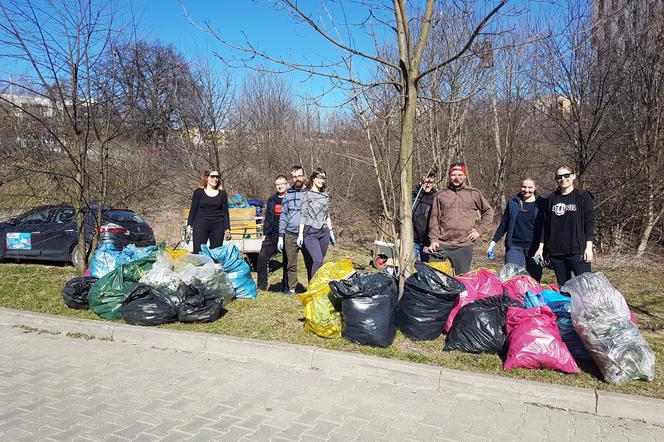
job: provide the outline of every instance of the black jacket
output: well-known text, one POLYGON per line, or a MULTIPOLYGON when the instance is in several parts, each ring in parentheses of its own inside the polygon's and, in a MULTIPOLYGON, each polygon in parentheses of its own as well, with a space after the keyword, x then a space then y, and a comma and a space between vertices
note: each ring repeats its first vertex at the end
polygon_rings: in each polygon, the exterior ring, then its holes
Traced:
POLYGON ((414 242, 428 245, 429 241, 428 229, 431 210, 435 197, 436 189, 434 188, 429 192, 420 191, 421 186, 417 186, 413 192, 413 207, 412 212, 414 235, 414 242))
POLYGON ((279 220, 283 198, 276 193, 268 198, 266 209, 264 216, 263 227, 263 232, 266 237, 271 235, 278 234, 279 228, 279 220))

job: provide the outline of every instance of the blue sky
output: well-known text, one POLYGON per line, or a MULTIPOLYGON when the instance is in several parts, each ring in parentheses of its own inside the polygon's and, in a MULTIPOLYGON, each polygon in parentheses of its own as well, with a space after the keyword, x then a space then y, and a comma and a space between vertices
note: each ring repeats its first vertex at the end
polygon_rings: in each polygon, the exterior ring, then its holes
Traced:
MULTIPOLYGON (((313 61, 323 58, 338 60, 338 56, 329 44, 305 25, 298 25, 285 11, 275 9, 268 1, 240 0, 227 0, 215 2, 199 0, 183 0, 183 4, 192 20, 201 25, 207 23, 224 38, 235 43, 242 43, 245 38, 242 33, 259 49, 271 54, 288 55, 300 60, 303 54, 309 55, 313 61)), ((211 58, 220 69, 225 68, 214 57, 215 52, 225 56, 233 55, 229 50, 211 36, 192 25, 186 16, 182 6, 177 0, 133 0, 133 7, 141 36, 147 40, 156 40, 173 45, 189 59, 197 59, 203 57, 211 58)), ((315 96, 329 88, 328 80, 303 74, 288 74, 287 79, 297 94, 315 96)), ((344 2, 344 9, 349 21, 363 20, 366 13, 364 9, 356 6, 354 2, 344 2)), ((371 40, 360 35, 355 43, 372 52, 371 40)), ((329 106, 342 99, 341 94, 331 94, 323 101, 329 106)), ((321 4, 314 0, 299 3, 317 6, 321 4)), ((235 71, 233 75, 239 79, 243 75, 242 71, 235 71)), ((339 11, 330 11, 336 15, 339 11)))

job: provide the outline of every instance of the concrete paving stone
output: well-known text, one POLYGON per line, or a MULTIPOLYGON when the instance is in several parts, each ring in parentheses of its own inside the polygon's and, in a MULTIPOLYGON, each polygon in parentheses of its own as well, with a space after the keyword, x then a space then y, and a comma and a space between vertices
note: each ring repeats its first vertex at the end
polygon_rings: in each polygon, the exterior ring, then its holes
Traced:
POLYGON ((358 436, 354 440, 360 442, 365 442, 380 441, 385 440, 386 434, 378 432, 367 429, 360 430, 358 436))
MULTIPOLYGON (((264 423, 281 429, 282 430, 287 429, 293 422, 300 422, 306 424, 305 419, 300 419, 303 415, 279 408, 266 407, 264 412, 268 419, 264 423), (266 410, 270 408, 270 412, 266 410)), ((308 418, 309 426, 314 426, 308 418)))
POLYGON ((224 440, 233 441, 238 440, 252 433, 252 431, 245 428, 238 427, 238 426, 233 425, 222 435, 224 440))
POLYGON ((206 441, 220 439, 222 437, 223 433, 214 430, 209 428, 203 428, 187 440, 192 441, 206 441))
POLYGON ((439 426, 433 426, 425 424, 418 424, 414 437, 418 440, 431 440, 437 435, 441 435, 444 429, 439 426))
POLYGON ((369 425, 369 421, 365 419, 360 419, 356 417, 346 416, 341 423, 342 424, 333 431, 341 434, 345 434, 354 438, 359 433, 361 429, 369 425))
POLYGON ((227 413, 233 409, 232 407, 222 404, 216 403, 209 408, 206 412, 201 415, 201 417, 215 421, 217 420, 227 413))
POLYGON ((114 431, 113 434, 126 438, 131 439, 135 437, 136 435, 141 433, 153 427, 154 426, 144 422, 134 422, 130 424, 130 425, 123 429, 114 431))
POLYGON ((244 428, 251 430, 256 428, 270 418, 268 416, 261 414, 254 414, 245 419, 238 422, 235 425, 239 427, 244 428))
POLYGON ((186 433, 195 434, 199 432, 201 428, 203 428, 209 425, 214 422, 214 420, 201 417, 202 416, 195 416, 186 423, 182 425, 176 427, 175 429, 186 433))
POLYGON ((222 416, 217 420, 205 426, 208 428, 224 433, 228 431, 230 427, 236 423, 241 421, 241 419, 229 416, 222 416))
MULTIPOLYGON (((284 430, 274 435, 277 437, 293 441, 294 440, 298 440, 308 431, 312 429, 311 426, 300 423, 293 423, 284 430)), ((307 432, 305 438, 312 436, 313 435, 307 432)))
POLYGON ((257 430, 245 437, 245 439, 257 442, 262 442, 270 439, 274 435, 283 431, 280 428, 268 425, 262 424, 259 425, 257 430))
POLYGON ((340 423, 319 419, 314 427, 306 430, 304 435, 311 436, 315 436, 324 438, 328 436, 331 431, 339 427, 340 423))
POLYGON ((173 430, 160 439, 160 441, 165 442, 176 442, 185 440, 189 439, 194 436, 194 435, 176 430, 173 430))

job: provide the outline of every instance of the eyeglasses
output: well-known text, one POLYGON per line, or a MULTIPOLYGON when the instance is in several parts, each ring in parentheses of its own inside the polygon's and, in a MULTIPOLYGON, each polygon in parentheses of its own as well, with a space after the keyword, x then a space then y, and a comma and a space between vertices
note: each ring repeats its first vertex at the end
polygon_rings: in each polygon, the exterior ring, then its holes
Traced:
POLYGON ((319 175, 319 176, 314 177, 317 179, 319 179, 325 181, 326 181, 326 177, 324 176, 319 175))
POLYGON ((570 178, 572 175, 572 173, 564 173, 566 174, 555 175, 555 179, 556 181, 560 181, 564 179, 570 179, 570 178))
POLYGON ((220 175, 208 175, 209 178, 218 179, 220 179, 220 175))

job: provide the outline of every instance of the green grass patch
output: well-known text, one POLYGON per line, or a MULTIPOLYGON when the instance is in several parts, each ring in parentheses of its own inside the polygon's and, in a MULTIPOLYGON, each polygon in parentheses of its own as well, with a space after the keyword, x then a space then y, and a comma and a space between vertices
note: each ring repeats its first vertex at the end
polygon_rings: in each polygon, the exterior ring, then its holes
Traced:
MULTIPOLYGON (((256 300, 239 299, 230 303, 224 316, 214 323, 198 324, 167 324, 163 328, 221 334, 262 340, 283 342, 435 365, 455 369, 578 387, 591 388, 664 399, 664 370, 661 362, 664 358, 664 269, 664 265, 650 263, 646 265, 630 262, 619 266, 600 260, 593 270, 603 271, 622 293, 635 313, 641 330, 657 356, 655 382, 631 382, 623 386, 613 386, 602 381, 596 373, 586 371, 577 375, 569 375, 552 371, 516 369, 506 373, 502 369, 502 361, 498 356, 482 354, 478 355, 459 352, 443 352, 445 337, 425 342, 412 342, 399 333, 391 347, 383 349, 356 345, 341 339, 324 339, 304 330, 302 308, 299 296, 286 296, 276 292, 259 292, 256 300)), ((98 319, 91 311, 71 310, 63 303, 60 292, 66 281, 76 274, 71 266, 53 266, 41 264, 26 264, 4 263, 0 265, 0 306, 18 309, 89 319, 98 319)), ((336 260, 349 255, 355 263, 368 267, 369 257, 366 248, 342 248, 331 248, 328 258, 336 260)), ((280 268, 269 277, 273 288, 278 288, 282 273, 280 268)), ((299 262, 300 281, 306 282, 305 266, 299 262)), ((543 282, 553 282, 553 274, 547 271, 543 282)), ((479 261, 479 265, 497 268, 496 262, 487 263, 479 261)))

